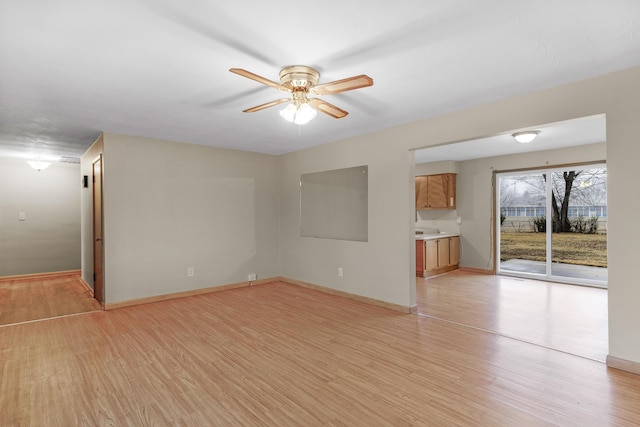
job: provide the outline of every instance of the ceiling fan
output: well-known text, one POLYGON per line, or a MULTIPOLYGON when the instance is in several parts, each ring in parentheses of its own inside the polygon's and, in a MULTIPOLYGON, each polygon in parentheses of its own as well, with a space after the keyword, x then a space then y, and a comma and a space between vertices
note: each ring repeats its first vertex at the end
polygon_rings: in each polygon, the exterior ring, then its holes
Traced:
POLYGON ((295 65, 285 67, 279 72, 280 83, 268 79, 243 69, 231 68, 229 71, 282 91, 290 93, 291 97, 279 99, 247 109, 242 111, 248 113, 258 111, 287 102, 292 102, 286 108, 280 111, 280 115, 286 120, 298 124, 306 124, 316 116, 316 109, 335 118, 342 118, 348 115, 347 111, 318 98, 309 98, 309 95, 329 95, 370 86, 374 85, 373 80, 365 74, 318 85, 320 75, 318 71, 309 66, 295 65))

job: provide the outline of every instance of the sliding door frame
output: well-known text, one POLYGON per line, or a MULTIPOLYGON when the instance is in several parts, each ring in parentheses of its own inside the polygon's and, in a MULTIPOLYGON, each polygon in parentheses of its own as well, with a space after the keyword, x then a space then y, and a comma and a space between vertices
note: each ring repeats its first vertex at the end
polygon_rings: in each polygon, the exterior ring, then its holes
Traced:
MULTIPOLYGON (((500 195, 500 177, 505 176, 514 176, 527 174, 544 173, 549 177, 554 173, 566 171, 570 169, 606 167, 606 161, 594 161, 569 164, 498 171, 493 171, 493 194, 494 198, 493 209, 494 213, 493 217, 494 237, 494 274, 564 283, 596 287, 607 288, 607 281, 595 280, 565 276, 553 275, 552 268, 552 220, 552 215, 546 215, 545 256, 545 274, 523 272, 502 269, 500 257, 501 250, 500 195)), ((549 185, 550 177, 545 184, 545 213, 552 212, 551 197, 553 185, 549 185)))

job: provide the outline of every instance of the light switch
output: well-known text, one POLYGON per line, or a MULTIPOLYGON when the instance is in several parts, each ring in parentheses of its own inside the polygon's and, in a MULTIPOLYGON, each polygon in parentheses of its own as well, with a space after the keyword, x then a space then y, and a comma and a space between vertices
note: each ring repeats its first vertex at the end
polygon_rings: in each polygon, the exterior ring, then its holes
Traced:
POLYGON ((18 219, 20 221, 26 221, 26 212, 19 212, 18 219))

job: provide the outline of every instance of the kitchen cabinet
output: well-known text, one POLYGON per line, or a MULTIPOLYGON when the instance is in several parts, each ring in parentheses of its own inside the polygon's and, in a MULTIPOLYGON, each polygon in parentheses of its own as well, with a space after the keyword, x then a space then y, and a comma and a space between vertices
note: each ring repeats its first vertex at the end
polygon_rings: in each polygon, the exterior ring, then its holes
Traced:
POLYGON ((445 174, 427 175, 415 177, 415 186, 416 210, 435 209, 456 209, 456 174, 452 173, 445 174))
POLYGON ((430 271, 438 268, 439 263, 438 244, 438 240, 434 239, 432 240, 425 240, 424 243, 425 260, 424 265, 425 266, 424 271, 430 271))
POLYGON ((433 238, 422 240, 423 239, 416 240, 416 275, 419 277, 428 277, 457 269, 459 264, 460 254, 460 240, 459 236, 450 236, 452 237, 433 238))
POLYGON ((449 240, 449 265, 454 265, 458 268, 460 257, 460 237, 451 237, 449 240))
POLYGON ((425 267, 425 247, 426 241, 422 240, 415 240, 416 248, 416 275, 422 277, 424 273, 425 267))

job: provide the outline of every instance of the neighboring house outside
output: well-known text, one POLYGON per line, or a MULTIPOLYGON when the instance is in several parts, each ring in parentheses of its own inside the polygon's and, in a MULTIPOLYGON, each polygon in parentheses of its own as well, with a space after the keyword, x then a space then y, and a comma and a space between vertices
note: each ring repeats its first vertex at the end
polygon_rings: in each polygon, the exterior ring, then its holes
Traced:
MULTIPOLYGON (((510 206, 501 208, 501 232, 535 232, 533 222, 534 218, 546 216, 546 207, 537 205, 539 206, 510 206)), ((601 206, 570 206, 568 209, 568 215, 571 221, 581 216, 585 218, 598 217, 598 233, 606 234, 607 228, 607 206, 599 205, 601 206)))

